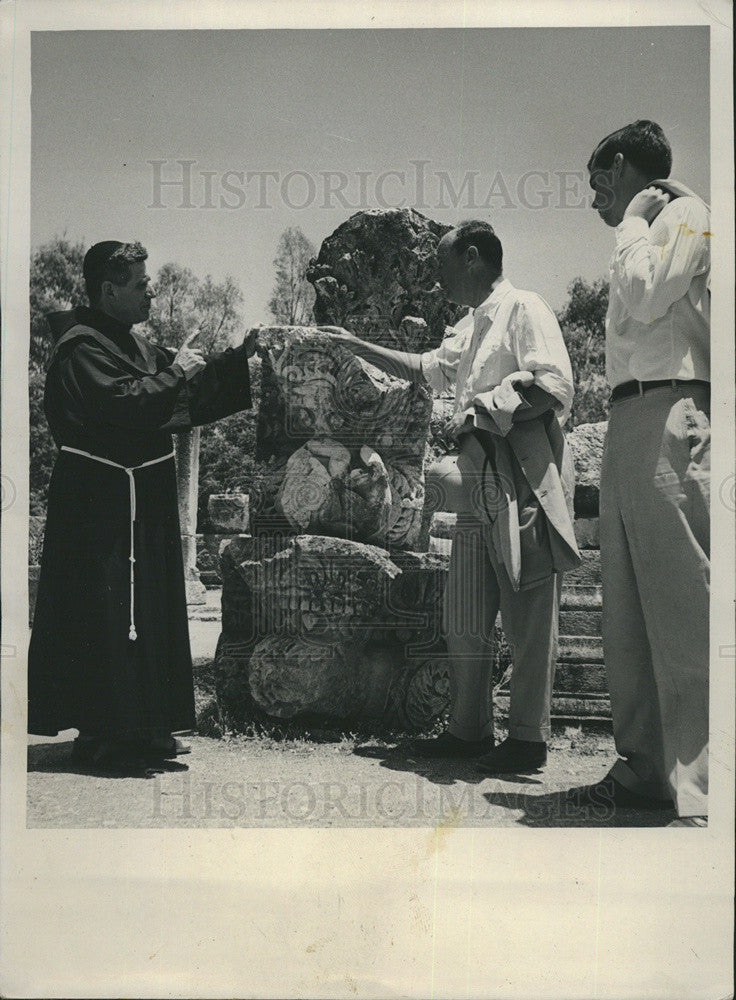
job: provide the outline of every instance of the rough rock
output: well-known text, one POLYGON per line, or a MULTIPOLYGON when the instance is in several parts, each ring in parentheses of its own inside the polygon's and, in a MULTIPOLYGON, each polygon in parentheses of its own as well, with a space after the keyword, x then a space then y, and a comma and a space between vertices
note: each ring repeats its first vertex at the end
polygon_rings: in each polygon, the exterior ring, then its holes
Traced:
POLYGON ((586 549, 600 549, 599 517, 589 518, 582 518, 580 517, 575 519, 574 525, 575 535, 578 546, 581 550, 586 549))
POLYGON ((596 423, 579 425, 566 436, 574 457, 576 476, 575 505, 575 517, 589 518, 598 516, 599 509, 600 478, 603 443, 607 426, 607 420, 596 423))
POLYGON ((275 536, 261 536, 239 535, 221 543, 219 560, 221 577, 223 581, 222 596, 222 629, 227 638, 243 639, 259 641, 267 635, 270 627, 268 620, 268 608, 262 604, 257 594, 254 598, 250 582, 250 571, 289 547, 292 539, 275 536))
POLYGON ((446 658, 430 657, 414 671, 408 685, 404 709, 409 724, 414 728, 421 730, 443 715, 449 709, 450 697, 448 662, 446 658))
POLYGON ((202 582, 208 587, 216 587, 222 585, 222 578, 220 570, 220 555, 223 548, 233 541, 251 537, 246 533, 233 534, 229 533, 206 533, 196 535, 197 553, 197 564, 202 582))
POLYGON ((223 583, 221 602, 221 632, 217 645, 212 673, 219 716, 225 729, 244 730, 253 704, 249 684, 249 668, 251 656, 256 645, 269 634, 268 626, 264 619, 263 609, 247 583, 241 568, 245 564, 252 563, 258 565, 262 558, 269 558, 286 543, 283 539, 268 537, 255 538, 249 535, 240 535, 221 541, 219 557, 219 572, 223 583))
POLYGON ((249 498, 247 493, 227 493, 225 494, 211 494, 208 499, 208 519, 213 533, 243 533, 248 531, 249 517, 249 498))
POLYGON ((333 642, 318 642, 289 635, 274 635, 265 639, 254 649, 250 662, 249 681, 251 693, 256 704, 270 715, 285 718, 314 711, 329 717, 350 717, 356 708, 357 674, 355 658, 349 647, 333 642))
POLYGON ((262 393, 257 432, 257 460, 271 463, 270 471, 263 477, 254 507, 254 531, 287 529, 296 532, 310 531, 349 537, 361 541, 416 548, 420 537, 424 493, 423 464, 431 407, 431 394, 426 386, 409 384, 361 361, 331 337, 306 327, 273 327, 260 330, 259 347, 262 353, 262 393))
POLYGON ((432 517, 430 529, 430 533, 433 537, 440 538, 451 539, 454 537, 457 520, 457 514, 453 512, 441 511, 435 511, 432 517))
POLYGON ((314 313, 317 323, 343 326, 364 339, 405 350, 419 352, 428 350, 440 344, 446 325, 452 325, 461 311, 451 304, 438 284, 437 243, 453 227, 438 223, 413 210, 404 208, 385 211, 365 211, 356 213, 323 241, 318 257, 311 262, 306 276, 317 292, 314 313))
POLYGON ((365 445, 358 451, 352 453, 339 443, 327 439, 310 441, 291 455, 287 463, 284 478, 276 501, 293 527, 300 531, 327 534, 379 543, 387 539, 392 502, 392 491, 388 470, 377 452, 365 445))
POLYGON ((239 571, 259 609, 259 613, 269 634, 285 634, 317 641, 363 642, 381 619, 389 583, 400 571, 384 549, 343 539, 318 536, 300 535, 290 541, 289 545, 269 558, 241 563, 239 571))
POLYGON ((290 718, 307 713, 346 720, 376 720, 406 729, 424 729, 447 711, 449 703, 449 684, 446 659, 429 657, 407 670, 398 647, 387 642, 362 649, 353 644, 313 642, 288 636, 271 636, 258 645, 252 655, 250 667, 250 693, 256 705, 268 714, 282 718, 290 718))
POLYGON ((392 559, 401 572, 390 581, 385 621, 395 632, 396 640, 404 645, 404 656, 407 661, 417 661, 418 649, 436 644, 441 638, 442 606, 449 565, 449 560, 443 555, 427 552, 407 552, 398 550, 391 553, 392 559))
POLYGON ((409 717, 406 703, 412 677, 443 644, 440 633, 442 603, 448 560, 436 555, 384 549, 340 539, 317 536, 298 536, 290 540, 241 536, 222 546, 221 573, 223 578, 222 633, 213 670, 220 714, 226 728, 245 729, 254 704, 268 713, 283 717, 309 712, 335 717, 372 719, 407 729, 432 722, 417 702, 409 717))

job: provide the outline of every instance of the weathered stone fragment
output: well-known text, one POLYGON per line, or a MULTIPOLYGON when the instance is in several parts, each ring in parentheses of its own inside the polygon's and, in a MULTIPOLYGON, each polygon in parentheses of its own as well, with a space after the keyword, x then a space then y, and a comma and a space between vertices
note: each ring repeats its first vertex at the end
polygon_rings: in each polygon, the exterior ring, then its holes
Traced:
POLYGON ((208 501, 208 516, 212 533, 243 533, 248 531, 249 517, 249 498, 247 493, 227 493, 225 494, 210 494, 208 501))
POLYGON ((257 458, 273 463, 271 472, 262 478, 253 530, 262 530, 259 525, 286 526, 294 531, 332 534, 378 544, 416 548, 419 538, 424 497, 423 464, 432 397, 426 385, 411 385, 357 359, 337 341, 308 327, 274 327, 261 330, 258 342, 263 353, 262 397, 257 436, 257 458))
POLYGON ((229 727, 242 728, 253 699, 264 711, 284 717, 306 712, 337 716, 349 705, 348 718, 377 719, 403 727, 413 727, 406 710, 407 689, 414 672, 426 662, 432 649, 442 648, 440 625, 442 598, 447 572, 447 559, 427 553, 386 550, 341 539, 316 536, 299 536, 289 541, 242 536, 223 546, 220 565, 223 578, 223 632, 218 647, 215 669, 221 712, 229 727))
POLYGON ((206 603, 206 589, 200 578, 197 562, 196 529, 198 494, 200 430, 199 426, 174 435, 177 487, 187 605, 201 605, 206 603))
POLYGON ((358 451, 352 453, 339 443, 326 439, 310 441, 291 455, 287 463, 284 478, 277 499, 277 503, 293 527, 301 532, 311 532, 380 543, 387 539, 392 503, 392 490, 388 471, 377 452, 365 445, 358 451))
POLYGON ((300 535, 270 558, 243 562, 238 569, 258 606, 260 613, 271 634, 286 634, 318 641, 362 642, 369 636, 382 616, 390 581, 399 574, 399 570, 383 549, 343 539, 318 536, 300 535))
POLYGON ((314 312, 317 323, 343 326, 364 339, 415 352, 427 351, 440 343, 446 326, 454 323, 459 310, 449 302, 438 284, 437 243, 452 227, 438 223, 411 209, 394 210, 357 212, 323 242, 318 257, 312 261, 306 276, 317 292, 314 312))
POLYGON ((335 642, 319 642, 290 635, 271 635, 256 646, 251 657, 249 675, 250 691, 257 705, 270 715, 286 718, 313 711, 329 717, 350 717, 356 714, 358 687, 357 664, 350 648, 335 642))
POLYGON ((599 517, 586 518, 580 517, 574 521, 575 536, 579 549, 600 549, 599 517))
POLYGON ((576 476, 575 505, 575 517, 590 518, 597 517, 599 512, 600 479, 603 442, 607 426, 607 420, 596 423, 579 425, 566 436, 574 457, 576 476))
POLYGON ((417 668, 412 675, 408 685, 404 709, 409 724, 416 729, 423 729, 439 718, 448 710, 450 701, 448 662, 446 658, 430 657, 417 668))

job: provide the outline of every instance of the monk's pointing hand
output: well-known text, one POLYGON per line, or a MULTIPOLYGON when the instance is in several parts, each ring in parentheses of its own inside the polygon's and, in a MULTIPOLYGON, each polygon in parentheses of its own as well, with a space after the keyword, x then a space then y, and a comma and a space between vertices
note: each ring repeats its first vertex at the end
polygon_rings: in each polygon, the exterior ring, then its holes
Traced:
POLYGON ((179 350, 173 362, 180 366, 187 380, 191 379, 194 375, 205 367, 206 363, 200 351, 191 349, 186 346, 182 346, 179 350))
POLYGON ((246 351, 246 355, 248 358, 252 357, 255 352, 259 328, 255 327, 248 331, 244 339, 244 343, 246 351))

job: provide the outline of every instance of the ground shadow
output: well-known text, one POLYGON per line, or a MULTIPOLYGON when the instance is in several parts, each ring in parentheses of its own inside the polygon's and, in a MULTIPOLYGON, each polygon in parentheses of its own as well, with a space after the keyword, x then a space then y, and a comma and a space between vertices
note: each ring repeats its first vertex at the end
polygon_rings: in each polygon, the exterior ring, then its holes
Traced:
POLYGON ((649 810, 630 808, 617 808, 607 803, 581 806, 579 801, 584 785, 573 788, 541 794, 531 795, 512 790, 495 790, 482 793, 489 805, 523 812, 516 822, 520 825, 531 827, 588 827, 592 828, 611 827, 664 827, 676 817, 675 808, 663 810, 649 810))
POLYGON ((355 756, 378 760, 381 766, 394 772, 413 773, 437 785, 452 785, 458 782, 466 784, 479 784, 488 777, 476 770, 476 761, 471 759, 433 758, 422 756, 413 749, 409 741, 405 743, 401 742, 395 747, 368 745, 357 746, 353 752, 355 756))
POLYGON ((112 772, 73 760, 71 756, 73 741, 48 744, 37 744, 28 746, 27 771, 32 772, 84 775, 112 779, 129 778, 133 776, 142 777, 152 777, 156 774, 187 771, 188 765, 175 760, 163 761, 148 769, 145 775, 128 771, 112 772))

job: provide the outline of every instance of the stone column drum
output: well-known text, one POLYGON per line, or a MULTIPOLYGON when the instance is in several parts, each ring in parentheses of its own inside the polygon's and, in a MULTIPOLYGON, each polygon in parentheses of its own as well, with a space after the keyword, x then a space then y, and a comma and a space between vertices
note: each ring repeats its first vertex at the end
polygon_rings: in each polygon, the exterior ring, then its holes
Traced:
MULTIPOLYGON (((431 391, 423 384, 412 385, 356 358, 338 342, 312 327, 269 327, 259 332, 263 374, 255 456, 267 470, 250 498, 252 539, 236 539, 222 550, 223 624, 216 661, 218 699, 225 723, 239 729, 251 705, 282 719, 305 713, 344 719, 373 718, 408 728, 425 726, 448 705, 446 656, 438 628, 448 558, 421 550, 425 457, 432 406, 431 391)), ((358 213, 325 241, 308 274, 318 292, 315 313, 320 322, 347 326, 364 338, 414 352, 436 347, 456 313, 437 284, 436 244, 447 229, 411 210, 358 213)))
POLYGON ((174 436, 178 498, 187 604, 206 604, 206 589, 200 578, 197 562, 197 541, 196 537, 198 492, 200 429, 197 427, 174 436))

